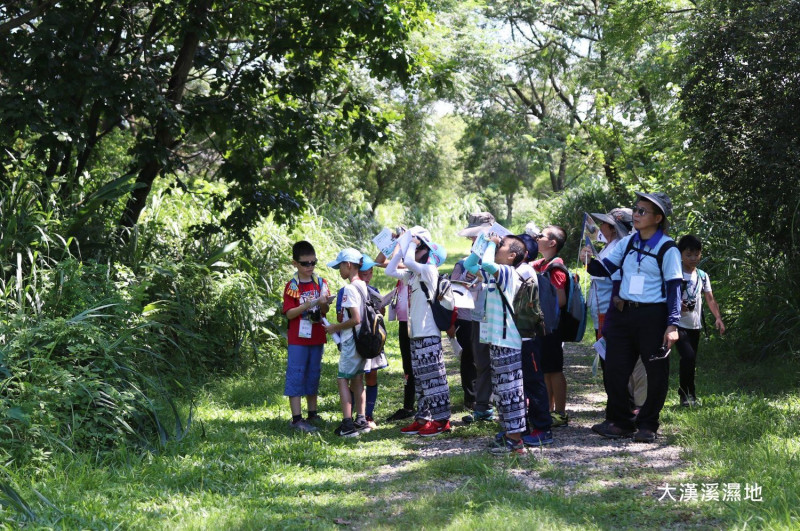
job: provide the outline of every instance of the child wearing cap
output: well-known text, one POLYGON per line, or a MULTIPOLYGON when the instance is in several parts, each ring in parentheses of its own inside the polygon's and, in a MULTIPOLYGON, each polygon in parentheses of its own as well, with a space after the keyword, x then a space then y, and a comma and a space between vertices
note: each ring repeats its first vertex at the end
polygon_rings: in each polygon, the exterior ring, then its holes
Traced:
MULTIPOLYGON (((523 376, 523 383, 526 400, 527 411, 526 416, 528 428, 521 438, 525 445, 536 447, 552 444, 554 440, 551 429, 553 421, 550 411, 548 393, 542 368, 542 337, 522 337, 521 357, 523 376)), ((526 250, 526 257, 517 267, 517 271, 523 280, 531 278, 538 284, 538 277, 531 263, 537 259, 538 253, 538 245, 535 238, 527 232, 516 236, 524 243, 526 250)))
MULTIPOLYGON (((373 415, 376 404, 378 395, 378 370, 388 367, 388 360, 383 350, 380 355, 374 358, 367 359, 364 367, 365 377, 365 415, 367 423, 371 429, 377 427, 373 415)), ((369 296, 373 301, 376 309, 380 308, 383 314, 384 302, 379 290, 370 284, 376 263, 368 257, 364 255, 363 262, 358 273, 359 278, 366 284, 369 296)))
POLYGON ((290 426, 294 429, 304 432, 314 432, 318 429, 310 423, 318 421, 317 402, 323 351, 327 339, 319 317, 327 313, 329 306, 329 290, 326 281, 314 273, 317 260, 313 245, 306 241, 298 241, 292 247, 292 264, 297 269, 291 280, 285 285, 282 312, 288 320, 288 348, 284 395, 289 397, 292 418, 290 426), (306 397, 308 413, 307 420, 302 418, 301 401, 302 395, 306 397))
POLYGON ((446 252, 443 247, 429 240, 422 234, 412 229, 400 239, 399 247, 406 250, 395 253, 387 266, 386 273, 391 276, 402 276, 405 282, 411 289, 408 319, 412 370, 414 375, 417 406, 414 422, 401 429, 401 433, 409 435, 433 436, 450 431, 450 396, 442 350, 441 333, 435 322, 428 299, 422 287, 422 282, 431 296, 435 295, 438 282, 438 267, 446 260, 446 252), (401 258, 407 270, 403 272, 397 271, 401 258))
POLYGON ((326 264, 331 268, 338 269, 342 279, 349 281, 340 291, 337 297, 337 313, 338 323, 325 326, 325 331, 329 334, 340 332, 340 354, 337 377, 338 388, 343 419, 335 434, 344 437, 355 437, 361 432, 368 432, 370 428, 365 417, 365 395, 363 383, 363 376, 366 360, 359 355, 355 346, 355 333, 359 331, 363 304, 368 291, 366 285, 358 276, 363 257, 360 252, 352 248, 346 248, 339 252, 335 260, 326 264), (354 408, 356 412, 355 420, 353 416, 354 408))

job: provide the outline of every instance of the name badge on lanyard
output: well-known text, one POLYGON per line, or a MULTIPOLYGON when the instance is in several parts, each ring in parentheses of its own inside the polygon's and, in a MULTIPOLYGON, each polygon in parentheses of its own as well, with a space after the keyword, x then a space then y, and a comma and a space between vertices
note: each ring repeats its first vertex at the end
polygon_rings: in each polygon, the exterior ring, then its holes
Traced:
POLYGON ((630 283, 629 281, 628 291, 630 295, 643 295, 645 276, 637 274, 630 277, 630 283))
POLYGON ((312 336, 312 322, 308 319, 301 319, 299 329, 298 336, 301 338, 310 339, 312 336))

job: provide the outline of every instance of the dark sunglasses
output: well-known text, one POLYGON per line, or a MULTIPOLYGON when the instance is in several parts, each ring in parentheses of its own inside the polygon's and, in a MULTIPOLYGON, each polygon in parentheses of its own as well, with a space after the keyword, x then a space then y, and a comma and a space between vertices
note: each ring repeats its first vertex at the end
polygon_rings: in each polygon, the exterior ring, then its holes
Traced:
POLYGON ((643 215, 650 213, 653 213, 653 211, 647 210, 643 208, 635 206, 633 208, 632 206, 632 211, 634 214, 643 215))
POLYGON ((317 260, 314 260, 310 261, 297 261, 298 264, 305 267, 311 267, 315 266, 318 262, 317 260))

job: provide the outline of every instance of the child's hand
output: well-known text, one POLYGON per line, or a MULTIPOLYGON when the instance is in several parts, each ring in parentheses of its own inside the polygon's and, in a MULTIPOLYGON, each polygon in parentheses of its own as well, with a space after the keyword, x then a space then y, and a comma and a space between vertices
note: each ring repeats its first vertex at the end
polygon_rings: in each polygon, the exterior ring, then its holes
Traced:
POLYGON ((337 325, 328 323, 327 325, 323 324, 323 328, 324 328, 326 333, 329 334, 333 334, 337 332, 336 326, 337 325))

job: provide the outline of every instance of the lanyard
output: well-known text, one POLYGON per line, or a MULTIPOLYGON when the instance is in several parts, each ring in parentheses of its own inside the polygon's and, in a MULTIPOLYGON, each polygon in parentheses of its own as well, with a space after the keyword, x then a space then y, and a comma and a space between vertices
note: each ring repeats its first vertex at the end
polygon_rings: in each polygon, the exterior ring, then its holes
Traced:
POLYGON ((639 244, 639 246, 634 245, 633 249, 637 252, 636 261, 637 259, 637 273, 639 273, 641 269, 641 263, 645 256, 645 247, 654 250, 664 235, 663 231, 659 228, 647 241, 642 241, 639 231, 633 236, 634 244, 639 244))

